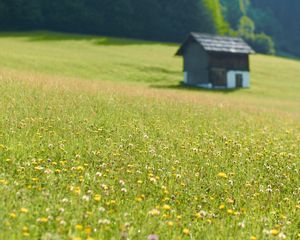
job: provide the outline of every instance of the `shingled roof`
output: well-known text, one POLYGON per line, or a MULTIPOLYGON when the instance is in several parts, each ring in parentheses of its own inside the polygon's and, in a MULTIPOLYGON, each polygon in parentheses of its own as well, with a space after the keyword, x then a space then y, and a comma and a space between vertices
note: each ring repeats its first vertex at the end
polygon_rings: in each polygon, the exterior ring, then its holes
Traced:
POLYGON ((193 41, 198 43, 203 47, 205 51, 210 52, 218 52, 242 54, 247 54, 254 53, 254 51, 242 38, 232 37, 222 36, 207 34, 198 33, 192 32, 186 40, 181 46, 179 50, 177 51, 176 55, 183 55, 184 49, 189 42, 193 41))

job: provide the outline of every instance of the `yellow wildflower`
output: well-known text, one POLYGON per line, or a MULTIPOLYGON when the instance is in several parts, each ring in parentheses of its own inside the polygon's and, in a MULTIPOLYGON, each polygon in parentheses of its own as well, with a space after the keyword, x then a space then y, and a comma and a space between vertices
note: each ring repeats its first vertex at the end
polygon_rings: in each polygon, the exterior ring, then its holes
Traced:
POLYGON ((186 228, 183 229, 183 234, 188 235, 190 234, 190 230, 186 228))
POLYGON ((165 206, 164 204, 162 208, 165 210, 171 210, 171 207, 169 205, 165 204, 165 206))
POLYGON ((174 223, 172 221, 168 221, 167 224, 169 227, 173 227, 174 225, 174 223))
POLYGON ((224 209, 225 207, 224 203, 223 205, 222 203, 219 207, 220 210, 224 209))
POLYGON ((47 223, 48 222, 48 218, 44 217, 40 218, 38 218, 37 221, 41 223, 47 223))
POLYGON ((82 231, 83 230, 83 226, 81 224, 77 224, 76 226, 75 224, 75 229, 79 231, 82 231))
POLYGON ((16 218, 16 214, 15 213, 11 213, 8 215, 12 218, 16 218))
POLYGON ((0 184, 7 185, 8 183, 9 182, 3 179, 0 179, 0 184))
POLYGON ((80 187, 76 187, 74 190, 74 193, 80 195, 81 191, 80 187))
POLYGON ((92 231, 92 228, 89 226, 85 228, 85 233, 88 235, 90 235, 92 231))
POLYGON ((136 201, 138 202, 142 202, 143 201, 142 197, 136 197, 136 201))
POLYGON ((273 229, 270 231, 271 235, 276 236, 280 233, 280 231, 276 229, 273 229))
POLYGON ((219 172, 217 176, 223 178, 228 178, 227 174, 223 172, 220 172, 220 174, 219 172))
POLYGON ((22 213, 28 213, 30 211, 26 208, 21 208, 20 211, 22 213))
POLYGON ((229 214, 234 214, 234 211, 232 209, 228 209, 227 212, 229 214))
POLYGON ((84 167, 83 166, 79 166, 75 169, 78 171, 83 171, 84 169, 84 167))
POLYGON ((98 202, 101 200, 101 196, 98 194, 97 193, 94 197, 94 200, 98 202))
POLYGON ((250 240, 256 240, 258 239, 254 236, 252 236, 251 235, 250 240))

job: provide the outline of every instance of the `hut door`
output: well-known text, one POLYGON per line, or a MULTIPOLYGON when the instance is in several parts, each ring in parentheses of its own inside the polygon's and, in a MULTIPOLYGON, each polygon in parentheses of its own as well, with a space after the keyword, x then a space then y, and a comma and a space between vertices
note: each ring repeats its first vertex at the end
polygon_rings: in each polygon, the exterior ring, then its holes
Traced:
POLYGON ((227 85, 227 78, 226 69, 218 68, 212 68, 211 71, 211 81, 213 85, 213 86, 217 86, 224 87, 227 85))
POLYGON ((236 81, 236 87, 238 88, 242 88, 243 86, 243 75, 241 74, 237 74, 235 75, 236 81))

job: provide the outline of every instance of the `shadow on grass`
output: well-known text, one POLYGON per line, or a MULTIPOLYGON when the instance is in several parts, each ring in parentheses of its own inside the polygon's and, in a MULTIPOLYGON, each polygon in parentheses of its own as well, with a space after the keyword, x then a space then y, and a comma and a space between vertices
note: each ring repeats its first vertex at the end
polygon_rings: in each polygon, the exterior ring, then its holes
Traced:
POLYGON ((47 31, 30 31, 28 32, 6 32, 0 33, 0 38, 5 37, 16 37, 25 38, 27 41, 34 42, 61 41, 90 41, 94 44, 102 46, 114 46, 135 45, 162 45, 176 46, 178 45, 175 43, 164 42, 166 43, 159 42, 142 40, 122 38, 91 35, 77 34, 67 33, 63 33, 47 31))
POLYGON ((181 70, 172 70, 168 68, 157 66, 141 66, 133 64, 125 63, 123 63, 118 65, 126 67, 133 69, 133 68, 141 72, 147 73, 151 74, 152 73, 166 74, 171 75, 169 74, 178 76, 181 72, 181 70))
POLYGON ((184 91, 205 92, 218 93, 229 94, 235 92, 241 91, 242 89, 243 88, 229 89, 209 89, 198 87, 191 86, 187 85, 182 82, 178 83, 180 84, 176 84, 162 85, 154 84, 150 85, 150 88, 163 89, 180 90, 184 91))

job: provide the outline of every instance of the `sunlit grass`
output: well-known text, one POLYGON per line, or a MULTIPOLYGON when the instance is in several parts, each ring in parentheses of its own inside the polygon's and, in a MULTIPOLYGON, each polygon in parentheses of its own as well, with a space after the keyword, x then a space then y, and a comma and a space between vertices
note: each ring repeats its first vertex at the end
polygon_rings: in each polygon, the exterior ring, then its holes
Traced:
POLYGON ((177 46, 141 42, 142 44, 127 40, 113 40, 119 44, 101 46, 96 44, 94 38, 64 39, 64 35, 53 39, 33 41, 38 35, 24 35, 0 38, 0 198, 0 239, 146 239, 150 236, 168 239, 297 239, 299 234, 300 204, 300 168, 299 79, 299 62, 257 55, 252 58, 253 84, 252 89, 226 93, 199 91, 173 88, 181 78, 180 59, 171 57, 177 46), (145 65, 152 70, 145 72, 145 65), (158 84, 169 88, 157 88, 158 84))

